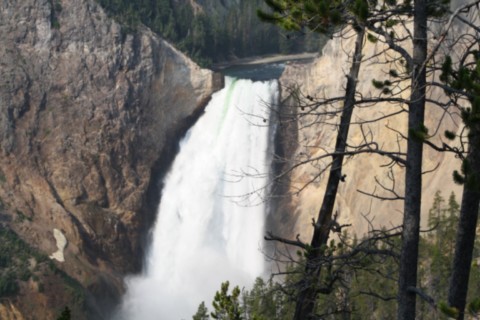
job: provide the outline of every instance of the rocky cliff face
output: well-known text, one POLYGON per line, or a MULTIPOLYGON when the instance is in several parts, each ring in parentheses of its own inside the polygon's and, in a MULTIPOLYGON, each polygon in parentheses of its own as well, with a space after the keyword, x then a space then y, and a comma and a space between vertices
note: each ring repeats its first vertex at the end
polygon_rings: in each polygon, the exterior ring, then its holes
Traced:
MULTIPOLYGON (((307 106, 312 104, 311 98, 339 97, 343 94, 350 62, 347 52, 353 52, 354 36, 343 39, 336 38, 330 41, 324 49, 323 55, 310 64, 290 64, 282 76, 283 95, 285 99, 291 92, 288 88, 298 88, 302 94, 298 97, 306 107, 301 108, 295 103, 283 107, 286 114, 295 113, 294 123, 286 116, 287 124, 283 130, 283 135, 289 135, 289 127, 298 127, 298 132, 294 137, 285 140, 283 147, 288 150, 289 162, 288 167, 296 163, 313 159, 333 150, 337 131, 335 125, 339 119, 330 115, 318 115, 323 111, 334 111, 342 107, 340 103, 333 104, 324 109, 312 110, 307 106), (313 114, 307 115, 310 110, 313 114)), ((361 191, 388 198, 396 196, 383 188, 393 188, 398 195, 403 195, 403 168, 392 166, 388 158, 373 154, 363 154, 345 159, 343 172, 346 176, 345 182, 340 185, 336 203, 338 218, 341 223, 352 223, 350 230, 362 235, 372 227, 393 227, 402 222, 403 201, 383 201, 361 193, 361 191)), ((330 158, 312 161, 293 170, 285 188, 292 195, 280 203, 278 217, 291 217, 279 223, 280 232, 285 236, 293 237, 299 234, 304 241, 310 241, 312 230, 312 218, 316 218, 322 201, 329 168, 327 168, 330 158)), ((403 112, 406 106, 382 103, 354 109, 353 122, 349 135, 349 146, 356 146, 375 141, 380 149, 393 152, 406 152, 406 143, 400 136, 407 134, 407 113, 403 112)), ((435 152, 425 146, 423 171, 432 171, 424 175, 422 212, 424 226, 435 191, 440 190, 445 198, 454 190, 458 199, 461 194, 459 186, 453 183, 452 172, 460 167, 460 161, 452 156, 435 152)), ((389 70, 396 67, 385 62, 387 58, 381 45, 367 42, 357 90, 365 97, 374 97, 379 95, 380 90, 373 88, 372 80, 387 80, 389 70)), ((431 140, 441 145, 440 138, 446 128, 457 131, 456 125, 462 122, 454 116, 446 115, 443 109, 430 104, 427 107, 427 125, 430 133, 437 132, 437 137, 431 140)), ((441 92, 429 90, 429 98, 436 99, 441 96, 441 92)), ((404 90, 400 96, 404 98, 409 98, 409 90, 404 90)))
MULTIPOLYGON (((93 0, 33 0, 15 1, 7 0, 0 4, 0 175, 1 219, 31 245, 57 259, 58 266, 99 296, 106 297, 110 294, 102 291, 106 282, 118 290, 120 275, 138 270, 141 264, 142 240, 152 221, 156 202, 159 196, 155 176, 162 172, 172 146, 191 115, 207 102, 211 93, 221 85, 210 71, 201 69, 174 48, 141 25, 136 32, 126 34, 93 0)), ((13 305, 4 305, 0 310, 14 314, 18 311, 13 305)))

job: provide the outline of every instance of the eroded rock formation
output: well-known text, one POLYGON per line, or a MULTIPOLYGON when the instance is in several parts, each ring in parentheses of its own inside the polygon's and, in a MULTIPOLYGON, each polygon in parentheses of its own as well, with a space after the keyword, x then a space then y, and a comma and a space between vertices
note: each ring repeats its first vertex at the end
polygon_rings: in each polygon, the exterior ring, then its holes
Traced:
MULTIPOLYGON (((0 177, 1 219, 31 245, 48 255, 58 250, 53 229, 61 230, 69 243, 63 251, 65 261, 57 265, 94 292, 105 282, 118 289, 122 274, 140 270, 143 240, 152 221, 156 202, 159 196, 155 178, 162 171, 178 134, 186 125, 189 118, 207 102, 211 93, 221 85, 210 71, 201 69, 173 47, 142 26, 132 33, 127 33, 92 0, 37 0, 9 1, 0 3, 0 177)), ((5 312, 15 313, 15 307, 4 307, 5 312)))
MULTIPOLYGON (((312 218, 316 219, 323 197, 330 158, 326 158, 316 161, 307 161, 333 150, 337 131, 335 125, 339 118, 327 114, 319 116, 320 112, 338 110, 341 106, 341 102, 329 107, 313 110, 313 115, 304 115, 311 111, 308 106, 303 108, 294 103, 291 108, 285 107, 286 119, 283 130, 284 142, 289 163, 284 169, 303 161, 309 162, 293 170, 290 176, 291 180, 285 188, 292 195, 280 202, 278 217, 283 217, 281 222, 277 222, 279 231, 283 236, 294 237, 299 233, 302 240, 309 242, 313 231, 312 218), (288 118, 291 113, 298 115, 293 123, 288 118), (292 126, 295 133, 292 138, 291 131, 292 126), (320 173, 326 168, 326 172, 320 173)), ((388 198, 396 196, 381 187, 394 188, 398 195, 403 195, 403 168, 390 166, 392 160, 377 154, 367 153, 352 157, 345 157, 343 173, 347 175, 344 182, 340 184, 335 208, 340 223, 353 223, 349 230, 363 236, 372 226, 377 228, 398 226, 402 222, 403 202, 399 200, 393 201, 383 201, 361 193, 358 190, 388 198)), ((327 44, 322 55, 310 64, 292 64, 287 67, 281 79, 284 100, 291 92, 291 88, 299 88, 300 99, 304 105, 311 105, 313 100, 317 99, 338 97, 344 94, 346 77, 350 67, 348 53, 352 52, 354 38, 351 34, 344 39, 336 38, 327 44)), ((401 110, 407 106, 380 103, 354 109, 353 122, 349 135, 349 146, 356 146, 369 142, 376 142, 379 149, 394 152, 406 152, 406 141, 400 136, 407 134, 407 114, 401 110), (392 116, 384 117, 393 113, 397 113, 392 116)), ((422 225, 426 226, 428 211, 431 206, 435 192, 439 189, 446 198, 454 190, 458 200, 461 194, 459 186, 454 184, 452 177, 453 170, 458 169, 461 165, 459 160, 450 155, 436 152, 425 146, 423 171, 432 171, 425 174, 423 184, 422 225)), ((396 67, 384 61, 393 58, 382 53, 384 48, 380 43, 374 44, 367 42, 364 52, 364 61, 361 67, 357 90, 365 98, 378 96, 381 90, 375 89, 371 80, 385 80, 389 78, 389 70, 396 67)), ((444 110, 429 103, 427 107, 426 125, 430 133, 436 133, 436 137, 431 139, 440 146, 443 133, 446 128, 454 131, 458 130, 457 125, 462 121, 455 117, 445 114, 444 110)), ((429 98, 436 99, 442 96, 440 91, 429 90, 429 98)), ((405 89, 400 96, 409 99, 409 91, 405 89)), ((407 82, 401 86, 406 89, 407 82)))

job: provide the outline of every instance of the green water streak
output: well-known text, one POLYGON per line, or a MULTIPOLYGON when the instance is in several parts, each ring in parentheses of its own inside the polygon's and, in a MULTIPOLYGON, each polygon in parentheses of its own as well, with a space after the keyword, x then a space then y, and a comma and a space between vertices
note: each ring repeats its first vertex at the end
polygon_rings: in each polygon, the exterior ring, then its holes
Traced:
POLYGON ((226 117, 228 110, 229 106, 230 106, 233 94, 234 89, 238 79, 237 78, 233 78, 233 80, 229 87, 227 91, 222 110, 222 113, 220 121, 220 125, 218 128, 216 136, 217 138, 220 133, 224 125, 224 120, 226 117))

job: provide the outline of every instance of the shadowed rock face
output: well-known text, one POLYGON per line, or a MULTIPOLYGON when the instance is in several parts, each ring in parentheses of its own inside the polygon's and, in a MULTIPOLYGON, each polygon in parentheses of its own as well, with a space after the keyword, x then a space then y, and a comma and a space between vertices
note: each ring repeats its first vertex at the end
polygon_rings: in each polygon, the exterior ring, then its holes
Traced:
POLYGON ((86 286, 96 287, 97 282, 107 279, 119 288, 119 275, 140 270, 142 252, 142 240, 153 220, 155 207, 159 197, 155 176, 165 170, 166 161, 179 133, 187 124, 188 118, 202 107, 219 84, 212 72, 201 69, 170 45, 142 26, 133 34, 127 34, 92 0, 30 0, 14 1, 8 0, 0 3, 0 194, 3 220, 29 243, 49 255, 57 250, 53 232, 54 228, 61 230, 69 243, 64 251, 65 262, 58 265, 86 286))

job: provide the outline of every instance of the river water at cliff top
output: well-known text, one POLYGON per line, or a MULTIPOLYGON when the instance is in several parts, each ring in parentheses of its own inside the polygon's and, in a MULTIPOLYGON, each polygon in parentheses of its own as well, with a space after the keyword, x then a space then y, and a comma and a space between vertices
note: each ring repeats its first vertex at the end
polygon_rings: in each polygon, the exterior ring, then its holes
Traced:
POLYGON ((238 65, 234 65, 224 69, 221 72, 226 75, 232 77, 245 79, 249 79, 255 81, 267 81, 271 79, 278 79, 284 71, 285 67, 285 62, 278 62, 276 63, 269 63, 238 65))
POLYGON ((213 67, 215 70, 231 77, 246 79, 250 79, 254 81, 264 81, 274 79, 279 79, 288 63, 292 62, 299 63, 304 63, 312 61, 319 54, 315 53, 302 53, 304 54, 284 55, 277 55, 253 59, 246 59, 233 64, 213 67))
POLYGON ((269 125, 271 107, 278 102, 278 81, 255 82, 248 80, 238 80, 227 77, 225 88, 214 94, 203 115, 189 131, 181 143, 179 152, 165 180, 156 223, 152 231, 153 242, 147 255, 145 270, 141 275, 126 279, 127 289, 118 319, 139 320, 168 320, 191 319, 202 300, 209 306, 222 281, 229 280, 231 284, 246 287, 251 286, 255 278, 263 274, 265 267, 265 261, 262 251, 266 205, 264 201, 265 188, 268 184, 271 159, 272 131, 269 125))

